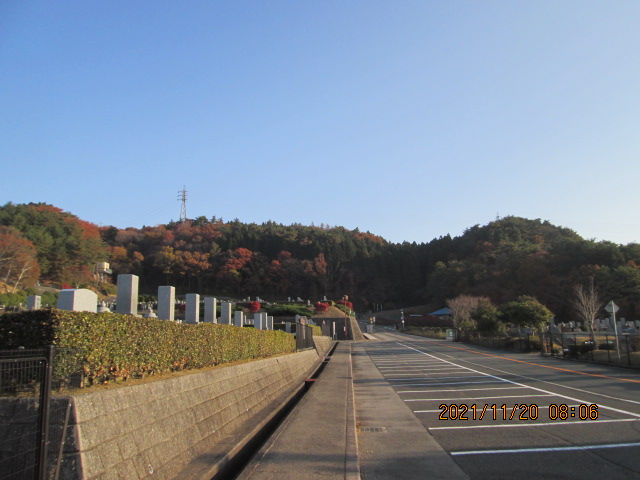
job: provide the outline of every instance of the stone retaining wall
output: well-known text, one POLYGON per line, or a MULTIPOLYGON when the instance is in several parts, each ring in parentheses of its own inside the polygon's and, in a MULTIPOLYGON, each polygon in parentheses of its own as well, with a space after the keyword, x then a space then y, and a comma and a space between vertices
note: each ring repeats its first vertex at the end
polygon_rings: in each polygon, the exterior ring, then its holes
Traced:
POLYGON ((333 342, 330 337, 324 336, 314 336, 313 338, 315 347, 318 355, 322 356, 327 354, 333 344, 333 342))
POLYGON ((331 344, 321 340, 313 350, 185 375, 147 383, 74 396, 73 432, 66 446, 61 477, 67 479, 155 479, 200 478, 266 416, 298 387, 310 373, 331 344))

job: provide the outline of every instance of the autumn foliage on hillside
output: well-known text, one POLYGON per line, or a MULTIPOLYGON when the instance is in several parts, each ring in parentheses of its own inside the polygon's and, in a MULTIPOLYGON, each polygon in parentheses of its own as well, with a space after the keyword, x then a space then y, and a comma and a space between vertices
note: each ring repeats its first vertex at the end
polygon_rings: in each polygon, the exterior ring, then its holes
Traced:
MULTIPOLYGON (((17 285, 28 286, 38 279, 75 284, 92 280, 94 262, 105 260, 108 254, 98 227, 56 207, 45 204, 16 205, 9 203, 0 208, 0 226, 13 228, 20 233, 20 242, 23 246, 26 239, 36 250, 36 261, 26 274, 17 285)), ((28 254, 23 250, 24 255, 31 255, 32 251, 28 254)))
MULTIPOLYGON (((348 295, 358 309, 370 309, 375 302, 388 308, 428 303, 436 309, 445 305, 446 300, 464 294, 487 298, 498 305, 525 295, 535 297, 553 311, 558 320, 571 320, 575 314, 571 304, 574 285, 592 277, 604 299, 615 299, 627 318, 640 318, 640 244, 619 245, 583 239, 570 229, 555 226, 545 221, 511 217, 502 218, 483 226, 473 226, 457 237, 446 235, 424 243, 392 244, 373 234, 339 227, 291 225, 287 226, 270 221, 259 225, 204 217, 152 227, 134 228, 97 227, 55 207, 44 204, 15 205, 10 203, 0 207, 0 226, 13 228, 11 236, 25 240, 4 240, 4 255, 10 255, 7 245, 22 245, 25 258, 34 253, 25 242, 33 244, 41 279, 74 285, 91 278, 94 261, 109 261, 114 274, 133 273, 141 278, 141 293, 156 294, 158 285, 175 285, 180 293, 194 291, 203 294, 227 295, 239 298, 259 295, 264 298, 284 300, 288 297, 315 300, 325 297, 338 298, 348 295)), ((30 274, 18 283, 19 289, 38 278, 36 264, 30 274)))

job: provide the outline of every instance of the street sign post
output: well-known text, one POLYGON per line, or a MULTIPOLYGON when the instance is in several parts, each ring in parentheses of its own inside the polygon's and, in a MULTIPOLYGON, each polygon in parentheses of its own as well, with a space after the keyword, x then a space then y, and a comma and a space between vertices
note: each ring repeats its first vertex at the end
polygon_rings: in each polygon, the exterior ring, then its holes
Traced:
POLYGON ((605 310, 612 315, 614 325, 614 329, 616 341, 616 349, 617 353, 618 361, 621 362, 620 354, 619 343, 617 328, 617 324, 615 315, 619 308, 612 300, 605 306, 605 310))

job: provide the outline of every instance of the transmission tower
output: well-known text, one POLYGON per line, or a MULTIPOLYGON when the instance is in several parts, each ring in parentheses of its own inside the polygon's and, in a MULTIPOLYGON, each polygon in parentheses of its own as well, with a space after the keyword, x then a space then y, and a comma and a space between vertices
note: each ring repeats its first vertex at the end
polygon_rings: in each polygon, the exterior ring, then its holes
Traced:
POLYGON ((187 196, 187 192, 185 188, 185 186, 184 185, 182 190, 178 192, 178 201, 181 202, 180 221, 181 222, 186 221, 187 219, 186 206, 187 196))

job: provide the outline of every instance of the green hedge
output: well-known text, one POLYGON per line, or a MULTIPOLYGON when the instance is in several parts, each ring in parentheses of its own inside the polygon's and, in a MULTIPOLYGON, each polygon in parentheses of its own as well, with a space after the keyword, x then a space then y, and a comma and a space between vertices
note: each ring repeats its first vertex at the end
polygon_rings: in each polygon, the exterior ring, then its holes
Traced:
POLYGON ((210 324, 188 325, 153 319, 148 319, 112 313, 102 314, 63 311, 54 309, 2 315, 0 319, 0 349, 27 348, 41 348, 51 344, 59 347, 60 355, 56 368, 56 373, 63 376, 72 372, 76 364, 81 364, 85 381, 88 385, 133 377, 137 378, 153 374, 207 367, 235 361, 253 359, 295 352, 295 340, 292 335, 283 332, 258 330, 227 325, 210 324))
POLYGON ((306 305, 294 304, 275 304, 271 306, 267 306, 265 309, 268 315, 276 317, 281 316, 293 316, 297 315, 304 316, 311 316, 314 312, 313 308, 306 305))

